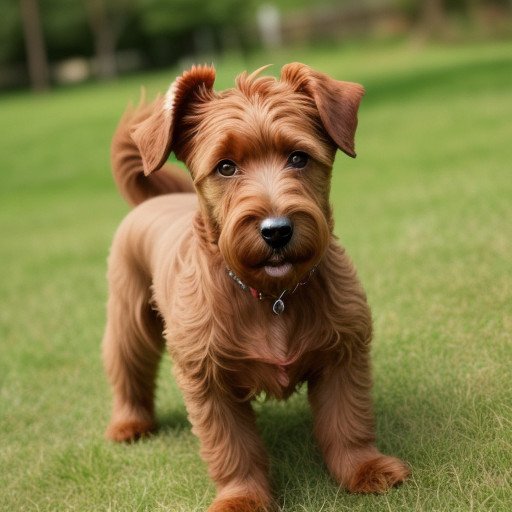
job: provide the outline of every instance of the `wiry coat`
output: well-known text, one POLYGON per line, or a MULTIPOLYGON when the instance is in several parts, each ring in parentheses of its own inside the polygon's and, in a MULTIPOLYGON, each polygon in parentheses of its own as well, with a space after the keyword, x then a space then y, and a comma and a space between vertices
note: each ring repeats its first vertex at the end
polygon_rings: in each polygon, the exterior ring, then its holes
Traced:
POLYGON ((333 221, 329 202, 330 174, 337 147, 354 157, 354 136, 362 88, 356 84, 335 81, 298 63, 283 67, 281 79, 242 75, 233 90, 213 92, 213 68, 194 68, 177 79, 164 97, 126 112, 118 128, 112 146, 113 173, 123 196, 136 207, 122 223, 113 242, 109 263, 108 320, 104 340, 104 362, 114 390, 114 414, 106 435, 115 440, 129 440, 154 429, 154 392, 156 369, 165 343, 173 358, 176 378, 182 391, 193 428, 201 443, 201 451, 219 491, 210 511, 252 511, 269 509, 272 501, 267 478, 267 458, 256 428, 250 400, 263 391, 270 397, 286 399, 300 383, 306 382, 315 420, 315 435, 329 469, 338 482, 354 492, 380 492, 406 478, 408 469, 400 460, 382 455, 375 449, 369 357, 372 317, 352 263, 333 235, 333 221), (292 218, 295 229, 290 243, 277 253, 262 240, 259 228, 262 219, 274 215, 292 218), (278 279, 265 272, 265 265, 278 258, 291 264, 291 271, 278 279), (288 155, 297 149, 309 155, 308 166, 298 171, 287 166, 288 155), (223 158, 236 163, 236 175, 228 180, 214 170, 223 158), (171 150, 188 166, 192 179, 165 162, 171 150), (266 297, 259 301, 228 275, 228 269, 266 297), (286 289, 284 314, 275 316, 271 303, 286 289), (298 282, 308 281, 291 293, 298 282))

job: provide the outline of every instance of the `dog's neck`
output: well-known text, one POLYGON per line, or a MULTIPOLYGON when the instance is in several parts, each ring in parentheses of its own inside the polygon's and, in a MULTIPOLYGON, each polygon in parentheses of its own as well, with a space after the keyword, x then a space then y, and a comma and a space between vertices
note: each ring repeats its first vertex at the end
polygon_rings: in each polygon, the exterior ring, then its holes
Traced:
POLYGON ((193 224, 196 237, 202 247, 207 253, 211 253, 218 252, 218 244, 217 237, 207 222, 205 222, 203 214, 201 210, 198 210, 194 217, 193 224))
POLYGON ((275 296, 266 295, 262 292, 251 287, 242 281, 233 271, 228 268, 227 271, 231 279, 244 291, 249 291, 253 297, 261 301, 268 298, 273 299, 272 310, 275 315, 279 315, 283 313, 285 309, 284 299, 286 295, 292 295, 302 286, 307 284, 317 269, 316 265, 306 274, 305 278, 301 279, 294 287, 289 289, 287 288, 282 291, 279 295, 275 296))
MULTIPOLYGON (((267 299, 273 299, 272 310, 275 315, 279 315, 283 313, 285 309, 285 305, 284 301, 285 297, 293 294, 302 286, 307 284, 317 269, 317 265, 315 265, 305 274, 303 278, 298 281, 293 288, 286 288, 276 295, 268 295, 252 287, 245 283, 229 268, 226 269, 229 276, 243 291, 248 292, 256 299, 260 301, 267 299)), ((218 253, 218 247, 217 242, 211 231, 199 210, 194 219, 194 227, 197 236, 204 249, 211 253, 218 253)))

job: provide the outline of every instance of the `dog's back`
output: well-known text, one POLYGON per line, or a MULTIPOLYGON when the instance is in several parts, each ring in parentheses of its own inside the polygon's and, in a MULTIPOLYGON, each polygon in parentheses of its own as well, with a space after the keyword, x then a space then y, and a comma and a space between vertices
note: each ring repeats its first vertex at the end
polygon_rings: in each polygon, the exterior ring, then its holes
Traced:
POLYGON ((151 113, 153 105, 142 102, 139 106, 128 108, 120 121, 113 138, 111 148, 111 159, 113 176, 117 186, 125 200, 132 205, 136 205, 152 197, 164 194, 179 192, 194 192, 192 181, 188 175, 178 167, 170 164, 165 164, 160 171, 147 176, 144 173, 142 159, 138 148, 131 135, 137 125, 147 119, 151 113))

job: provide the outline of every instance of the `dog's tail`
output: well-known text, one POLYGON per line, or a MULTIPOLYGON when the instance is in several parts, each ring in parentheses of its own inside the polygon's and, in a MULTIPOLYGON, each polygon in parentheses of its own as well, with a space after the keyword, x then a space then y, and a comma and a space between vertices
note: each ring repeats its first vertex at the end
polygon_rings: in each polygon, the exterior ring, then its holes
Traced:
POLYGON ((188 175, 179 167, 171 164, 165 164, 162 168, 148 176, 144 175, 142 160, 139 150, 131 136, 132 128, 150 116, 154 104, 142 102, 136 107, 129 107, 121 119, 113 137, 111 148, 111 160, 113 176, 117 186, 125 200, 132 205, 136 205, 152 197, 168 193, 179 192, 194 192, 194 187, 192 181, 188 175))

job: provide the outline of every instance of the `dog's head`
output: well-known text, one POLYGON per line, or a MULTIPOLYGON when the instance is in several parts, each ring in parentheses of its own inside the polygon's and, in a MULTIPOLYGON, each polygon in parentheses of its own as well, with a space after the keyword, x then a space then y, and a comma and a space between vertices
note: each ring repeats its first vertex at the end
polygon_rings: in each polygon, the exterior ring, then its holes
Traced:
POLYGON ((219 93, 213 91, 215 73, 212 67, 195 67, 176 79, 165 96, 156 101, 153 115, 136 127, 132 135, 142 155, 145 173, 149 174, 161 167, 172 151, 186 164, 190 171, 198 193, 202 216, 210 237, 218 246, 226 263, 241 279, 257 289, 274 293, 294 285, 319 263, 327 247, 332 231, 332 220, 329 198, 331 170, 337 148, 355 158, 354 145, 358 106, 365 90, 358 84, 336 81, 302 64, 294 63, 283 67, 280 79, 243 74, 237 80, 236 87, 219 93))

